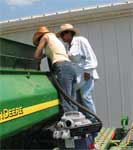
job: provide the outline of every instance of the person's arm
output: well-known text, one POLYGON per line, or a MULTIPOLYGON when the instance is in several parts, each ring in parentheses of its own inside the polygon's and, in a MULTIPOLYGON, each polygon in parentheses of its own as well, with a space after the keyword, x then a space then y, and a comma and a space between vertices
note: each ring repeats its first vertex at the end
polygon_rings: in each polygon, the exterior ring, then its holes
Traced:
POLYGON ((89 80, 90 76, 90 73, 89 73, 91 69, 93 69, 97 67, 97 59, 93 51, 93 50, 90 45, 89 41, 85 38, 81 38, 81 39, 80 43, 81 41, 82 52, 84 59, 85 63, 84 61, 84 67, 83 65, 84 71, 84 78, 85 80, 89 80))
POLYGON ((37 59, 41 59, 43 55, 42 52, 42 51, 46 44, 48 39, 47 40, 47 36, 44 35, 41 39, 38 46, 37 47, 34 54, 34 58, 37 59))

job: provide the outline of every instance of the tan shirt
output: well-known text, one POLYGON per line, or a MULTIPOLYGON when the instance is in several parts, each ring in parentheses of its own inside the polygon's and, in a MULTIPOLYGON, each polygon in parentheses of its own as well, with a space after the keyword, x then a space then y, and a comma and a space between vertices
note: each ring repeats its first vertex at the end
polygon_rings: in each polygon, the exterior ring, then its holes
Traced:
POLYGON ((52 63, 54 63, 60 61, 70 61, 66 52, 66 50, 62 42, 58 39, 54 33, 48 33, 46 34, 48 37, 47 45, 45 49, 45 53, 47 56, 48 57, 51 59, 52 63))

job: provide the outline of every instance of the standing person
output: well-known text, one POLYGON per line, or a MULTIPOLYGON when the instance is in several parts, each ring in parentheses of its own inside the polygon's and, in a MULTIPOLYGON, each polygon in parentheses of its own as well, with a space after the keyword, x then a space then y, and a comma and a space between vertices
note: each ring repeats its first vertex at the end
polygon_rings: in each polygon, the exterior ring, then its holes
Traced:
MULTIPOLYGON (((56 36, 55 34, 50 32, 47 27, 43 26, 39 28, 37 32, 34 33, 33 40, 34 45, 38 46, 37 47, 34 54, 34 58, 39 59, 41 59, 43 51, 43 47, 44 48, 44 52, 47 57, 52 61, 52 66, 54 71, 61 86, 68 95, 73 97, 74 99, 76 94, 75 86, 76 82, 76 78, 77 78, 75 70, 72 63, 70 61, 67 54, 64 46, 61 42, 56 36)), ((61 102, 63 106, 64 112, 77 110, 77 107, 70 102, 68 101, 61 95, 61 102)))
POLYGON ((60 30, 57 34, 57 36, 61 38, 62 40, 68 44, 68 54, 71 60, 75 65, 76 71, 77 72, 78 88, 80 91, 81 96, 82 100, 82 104, 88 108, 94 113, 96 113, 96 108, 94 102, 92 98, 92 91, 94 88, 94 83, 95 79, 98 79, 99 77, 96 70, 97 64, 97 59, 87 39, 81 36, 75 36, 79 33, 78 29, 74 28, 71 24, 63 24, 62 26, 61 24, 60 30))

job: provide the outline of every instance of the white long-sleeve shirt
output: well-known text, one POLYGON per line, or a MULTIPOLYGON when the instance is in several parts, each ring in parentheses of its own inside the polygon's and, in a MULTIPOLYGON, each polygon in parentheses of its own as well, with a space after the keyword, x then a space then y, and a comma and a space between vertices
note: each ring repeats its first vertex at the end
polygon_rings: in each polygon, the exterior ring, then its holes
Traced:
POLYGON ((81 36, 74 36, 70 46, 69 47, 68 49, 67 47, 68 54, 72 62, 74 63, 77 74, 78 79, 77 80, 79 84, 79 86, 83 85, 84 83, 84 72, 90 73, 91 76, 95 79, 99 79, 98 72, 97 74, 96 68, 98 64, 97 59, 93 51, 93 50, 90 45, 89 41, 85 38, 81 36))

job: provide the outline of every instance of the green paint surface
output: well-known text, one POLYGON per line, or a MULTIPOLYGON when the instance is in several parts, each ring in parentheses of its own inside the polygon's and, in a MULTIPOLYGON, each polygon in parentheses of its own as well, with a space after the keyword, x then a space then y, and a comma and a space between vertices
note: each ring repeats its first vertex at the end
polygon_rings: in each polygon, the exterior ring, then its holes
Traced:
MULTIPOLYGON (((58 99, 57 92, 55 88, 54 88, 52 84, 47 77, 47 76, 42 73, 34 71, 29 72, 31 71, 26 72, 25 70, 19 70, 15 69, 15 70, 10 69, 10 71, 6 69, 0 69, 0 112, 5 108, 9 109, 19 107, 23 107, 23 108, 36 105, 39 104, 53 100, 58 99)), ((0 137, 3 138, 21 131, 24 129, 30 128, 33 125, 43 120, 45 120, 59 113, 59 110, 58 105, 53 107, 45 109, 35 113, 12 120, 5 122, 0 124, 0 137)))

